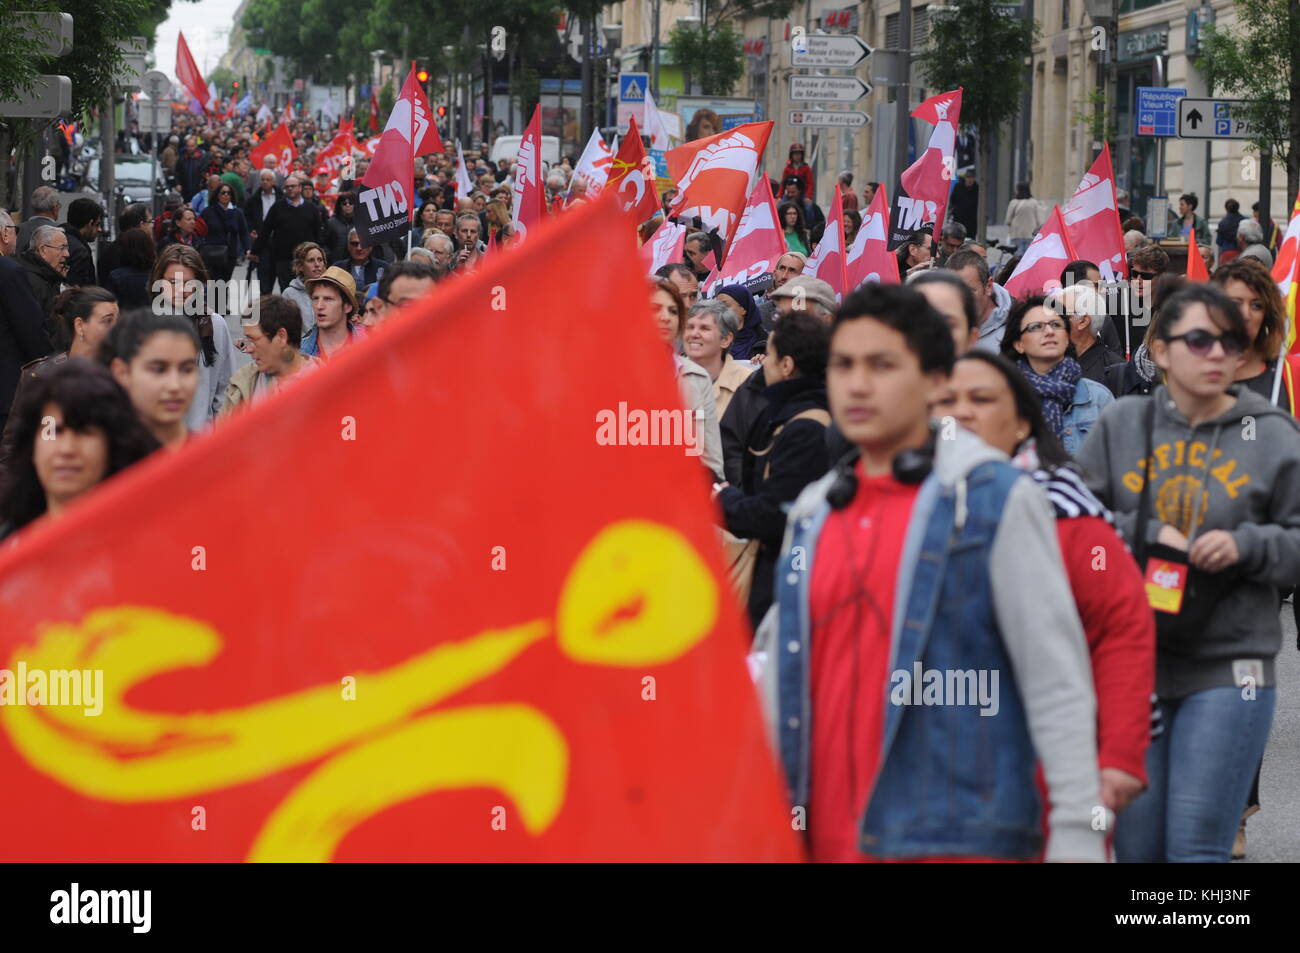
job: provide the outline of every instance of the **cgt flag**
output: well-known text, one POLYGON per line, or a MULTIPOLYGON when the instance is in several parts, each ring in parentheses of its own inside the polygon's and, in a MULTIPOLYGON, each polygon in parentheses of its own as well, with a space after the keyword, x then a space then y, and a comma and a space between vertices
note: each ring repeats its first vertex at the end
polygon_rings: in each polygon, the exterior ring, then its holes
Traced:
POLYGON ((172 454, 159 453, 73 504, 57 521, 33 524, 0 557, 0 668, 24 675, 25 703, 0 705, 0 809, 12 822, 0 840, 0 861, 790 861, 801 855, 743 655, 749 640, 725 577, 697 455, 646 437, 639 418, 687 416, 651 313, 643 275, 620 210, 598 201, 558 220, 552 238, 436 291, 309 377, 172 454), (313 473, 304 503, 315 516, 286 533, 264 531, 283 517, 278 495, 248 487, 299 487, 305 463, 313 473), (601 265, 576 283, 552 250, 591 243, 602 250, 601 265), (68 691, 83 671, 102 681, 76 700, 68 691), (57 695, 29 687, 52 674, 66 674, 57 695), (592 335, 591 315, 627 317, 592 335), (204 480, 215 466, 240 474, 239 481, 204 480), (463 393, 480 394, 473 414, 463 413, 463 393), (337 486, 365 486, 340 500, 337 486), (559 364, 585 370, 557 377, 559 364))
POLYGON ((911 115, 934 125, 925 152, 900 176, 900 185, 891 217, 893 225, 889 245, 891 252, 905 242, 911 232, 929 226, 933 240, 938 240, 954 178, 955 148, 964 88, 960 88, 929 98, 912 111, 911 115))
POLYGON ((276 157, 277 171, 282 175, 289 175, 293 161, 297 155, 293 139, 286 125, 280 124, 269 134, 250 152, 249 159, 254 169, 261 169, 264 157, 270 155, 276 157))
POLYGON ((414 161, 416 156, 445 151, 432 118, 432 111, 412 68, 394 105, 383 133, 378 139, 373 152, 374 157, 363 180, 354 216, 354 223, 363 247, 371 247, 402 237, 408 232, 413 211, 414 161))
POLYGON ((850 292, 869 280, 884 284, 899 284, 900 280, 897 257, 888 250, 889 219, 889 203, 883 182, 876 190, 872 202, 862 220, 860 228, 846 258, 846 275, 850 292))
POLYGON ((653 217, 659 210, 659 197, 656 189, 653 162, 646 153, 638 126, 634 116, 629 118, 629 131, 611 164, 605 187, 616 194, 619 205, 638 225, 653 217))
POLYGON ((1059 288, 1061 274, 1067 264, 1078 258, 1072 245, 1059 206, 1054 206, 1049 218, 1036 235, 1013 273, 1004 285, 1005 289, 1013 298, 1017 298, 1059 288))
POLYGON ((759 180, 763 179, 762 157, 774 124, 772 120, 742 125, 713 136, 692 141, 669 151, 666 156, 670 176, 677 184, 679 191, 668 214, 674 217, 701 217, 706 232, 716 228, 725 245, 736 233, 748 198, 759 180))

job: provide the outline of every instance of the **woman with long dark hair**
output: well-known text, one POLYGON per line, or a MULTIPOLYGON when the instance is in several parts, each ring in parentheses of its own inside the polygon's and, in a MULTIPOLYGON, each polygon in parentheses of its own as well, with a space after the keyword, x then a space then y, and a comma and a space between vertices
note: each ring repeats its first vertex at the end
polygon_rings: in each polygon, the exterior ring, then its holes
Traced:
POLYGON ((235 192, 231 185, 223 182, 213 193, 201 216, 208 227, 208 233, 201 253, 215 277, 221 280, 229 280, 238 261, 242 260, 251 248, 251 240, 248 225, 243 211, 235 201, 235 192))
POLYGON ((1097 702, 1097 731, 1102 800, 1107 808, 1120 812, 1145 788, 1145 755, 1149 743, 1155 656, 1154 626, 1138 567, 1117 535, 1110 514, 1090 490, 1043 416, 1038 395, 1017 368, 1003 357, 970 350, 957 358, 946 395, 936 405, 935 414, 948 416, 1008 456, 1042 486, 1055 511, 1057 534, 1071 587, 1088 642, 1097 702))
POLYGON ((798 202, 781 202, 778 211, 778 217, 782 228, 787 250, 800 253, 807 257, 810 253, 809 238, 803 211, 798 202))
POLYGON ((933 258, 933 241, 930 232, 925 229, 919 229, 911 232, 903 244, 899 246, 895 253, 898 260, 900 277, 905 281, 913 269, 921 270, 932 266, 933 258))
POLYGON ((1115 512, 1118 525, 1145 568, 1158 621, 1156 689, 1165 729, 1146 756, 1149 787, 1116 826, 1117 858, 1131 862, 1228 862, 1253 778, 1269 737, 1276 692, 1274 662, 1281 645, 1280 592, 1300 580, 1300 427, 1292 416, 1234 380, 1240 356, 1251 344, 1238 306, 1213 285, 1195 284, 1168 297, 1152 318, 1151 357, 1165 378, 1149 399, 1122 399, 1104 411, 1078 456, 1095 495, 1115 512))
POLYGON ((107 289, 114 294, 122 308, 146 307, 153 298, 149 288, 150 274, 156 260, 156 246, 148 234, 138 228, 130 228, 119 236, 120 252, 117 266, 108 274, 107 289))
POLYGON ((201 342, 198 390, 186 418, 186 424, 191 431, 200 431, 216 416, 235 365, 235 348, 225 317, 212 309, 216 302, 207 299, 209 274, 198 252, 186 245, 170 245, 159 255, 150 277, 150 290, 156 296, 154 312, 183 315, 193 324, 201 342), (194 295, 204 296, 195 301, 194 295))
POLYGON ((79 358, 71 358, 34 382, 16 411, 14 454, 10 467, 0 475, 0 538, 20 530, 41 516, 60 517, 67 505, 97 485, 156 450, 159 445, 138 418, 130 400, 106 368, 79 358))
POLYGON ((1002 355, 1017 366, 1039 397, 1045 420, 1068 454, 1076 454, 1102 411, 1115 399, 1106 386, 1083 376, 1081 367, 1074 358, 1066 320, 1046 305, 1046 298, 1040 294, 1019 299, 1012 305, 1001 346, 1002 355))
POLYGON ((194 324, 180 315, 156 314, 144 308, 127 314, 113 329, 101 347, 100 362, 108 367, 119 384, 127 393, 141 420, 161 445, 168 449, 180 449, 191 436, 185 420, 198 388, 200 342, 194 324))
POLYGON ((1234 376, 1234 381, 1245 386, 1294 415, 1294 385, 1290 366, 1283 362, 1279 380, 1278 365, 1288 319, 1278 286, 1267 267, 1256 258, 1238 258, 1217 268, 1210 280, 1237 304, 1246 327, 1249 345, 1234 376))

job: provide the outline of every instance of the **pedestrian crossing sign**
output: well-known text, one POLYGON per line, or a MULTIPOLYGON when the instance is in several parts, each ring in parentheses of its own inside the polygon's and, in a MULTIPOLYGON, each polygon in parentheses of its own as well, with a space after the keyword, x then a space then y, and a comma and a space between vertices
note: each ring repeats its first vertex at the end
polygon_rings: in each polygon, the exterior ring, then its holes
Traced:
POLYGON ((648 84, 648 75, 643 73, 625 73, 620 75, 619 98, 621 102, 644 103, 646 92, 648 84))

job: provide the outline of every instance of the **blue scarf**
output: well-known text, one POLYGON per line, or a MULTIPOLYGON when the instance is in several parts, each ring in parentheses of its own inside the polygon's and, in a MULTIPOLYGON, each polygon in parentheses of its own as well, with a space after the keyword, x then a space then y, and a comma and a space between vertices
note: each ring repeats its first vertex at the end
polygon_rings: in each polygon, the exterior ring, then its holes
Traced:
POLYGON ((1026 358, 1021 358, 1018 365, 1025 377, 1039 396, 1045 421, 1057 438, 1063 434, 1065 417, 1072 408, 1077 385, 1082 375, 1080 365, 1072 358, 1066 357, 1044 376, 1034 372, 1026 358))

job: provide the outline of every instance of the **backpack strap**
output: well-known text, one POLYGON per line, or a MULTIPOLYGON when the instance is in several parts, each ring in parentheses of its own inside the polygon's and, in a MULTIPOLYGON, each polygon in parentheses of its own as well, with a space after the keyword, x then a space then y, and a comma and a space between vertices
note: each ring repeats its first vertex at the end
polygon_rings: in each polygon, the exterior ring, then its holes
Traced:
MULTIPOLYGON (((758 457, 768 457, 773 449, 780 434, 788 424, 798 420, 813 420, 827 428, 831 422, 831 417, 828 411, 820 408, 809 408, 793 416, 774 430, 770 441, 767 447, 760 451, 750 450, 751 455, 758 457)), ((765 482, 770 476, 770 458, 764 465, 763 478, 765 482)))

